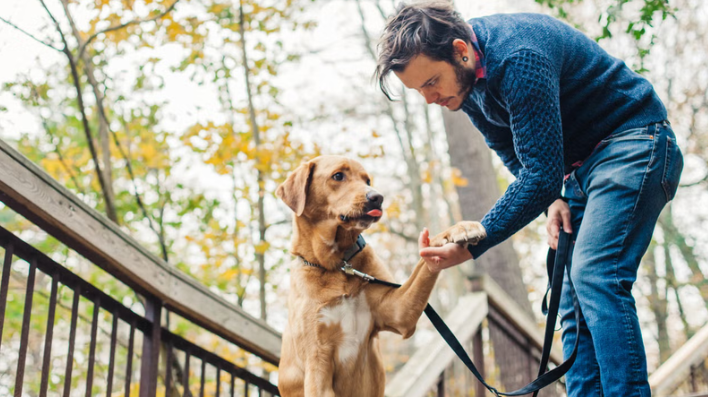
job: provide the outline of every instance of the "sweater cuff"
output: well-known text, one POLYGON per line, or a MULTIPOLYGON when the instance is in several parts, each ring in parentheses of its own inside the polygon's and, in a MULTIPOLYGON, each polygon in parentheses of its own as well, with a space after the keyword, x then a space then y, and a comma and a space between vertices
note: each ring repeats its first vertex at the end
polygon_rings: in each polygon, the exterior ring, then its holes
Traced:
POLYGON ((487 234, 487 237, 481 240, 475 245, 471 245, 471 244, 467 246, 468 251, 472 254, 473 259, 476 259, 489 249, 495 246, 497 243, 493 242, 496 240, 493 236, 490 236, 490 229, 486 224, 485 219, 483 219, 482 224, 487 234))
POLYGON ((492 247, 488 244, 485 244, 483 239, 476 245, 468 245, 467 248, 468 250, 471 254, 473 259, 475 260, 485 252, 492 247))

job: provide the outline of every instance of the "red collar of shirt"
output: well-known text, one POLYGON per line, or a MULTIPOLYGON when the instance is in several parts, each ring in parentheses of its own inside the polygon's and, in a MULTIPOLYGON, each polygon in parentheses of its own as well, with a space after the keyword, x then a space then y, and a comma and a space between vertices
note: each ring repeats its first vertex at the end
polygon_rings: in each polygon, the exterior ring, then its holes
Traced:
POLYGON ((469 25, 471 34, 470 38, 472 45, 473 52, 475 57, 475 71, 477 80, 487 77, 487 72, 485 59, 483 54, 479 46, 479 43, 475 33, 471 25, 469 25))

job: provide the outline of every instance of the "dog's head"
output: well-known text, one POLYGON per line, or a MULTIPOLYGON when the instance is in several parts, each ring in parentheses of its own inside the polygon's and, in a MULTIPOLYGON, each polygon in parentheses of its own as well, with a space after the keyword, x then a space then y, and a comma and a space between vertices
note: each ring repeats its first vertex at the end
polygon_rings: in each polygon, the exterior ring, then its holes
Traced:
POLYGON ((379 220, 382 214, 382 208, 383 196, 371 187, 371 179, 369 175, 360 163, 354 160, 339 156, 321 156, 299 166, 276 190, 276 195, 284 201, 294 212, 299 217, 304 217, 314 222, 331 221, 347 230, 363 230, 379 220))

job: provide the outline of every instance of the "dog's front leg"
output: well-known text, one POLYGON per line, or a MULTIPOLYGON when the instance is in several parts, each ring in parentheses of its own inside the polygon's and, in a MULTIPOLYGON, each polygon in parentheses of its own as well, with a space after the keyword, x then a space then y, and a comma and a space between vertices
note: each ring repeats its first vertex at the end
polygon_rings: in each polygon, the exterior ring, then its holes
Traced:
POLYGON ((387 287, 378 288, 382 293, 376 315, 377 323, 381 329, 391 331, 402 335, 404 339, 410 337, 415 331, 417 322, 426 305, 437 278, 438 274, 430 271, 424 261, 420 260, 408 280, 398 290, 387 287))
POLYGON ((336 397, 333 388, 333 364, 331 360, 324 360, 314 357, 311 362, 309 359, 306 371, 304 387, 305 391, 305 397, 336 397))
MULTIPOLYGON (((400 288, 387 290, 381 296, 379 309, 376 314, 379 326, 383 329, 399 333, 406 339, 414 333, 417 322, 426 306, 439 272, 432 273, 422 259, 417 264, 413 272, 409 278, 400 288)), ((462 221, 431 239, 431 246, 440 246, 447 243, 474 244, 486 237, 486 230, 477 222, 462 221)))
POLYGON ((306 362, 305 379, 304 385, 305 393, 305 397, 335 397, 333 386, 334 374, 334 356, 335 344, 323 335, 328 334, 327 330, 333 327, 324 326, 324 324, 318 324, 316 346, 312 346, 306 362))

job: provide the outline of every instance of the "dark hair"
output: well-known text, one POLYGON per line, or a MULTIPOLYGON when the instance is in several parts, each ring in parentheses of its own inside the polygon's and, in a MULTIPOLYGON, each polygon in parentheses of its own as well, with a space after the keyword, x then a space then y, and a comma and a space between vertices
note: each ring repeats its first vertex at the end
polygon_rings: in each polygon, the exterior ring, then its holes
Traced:
POLYGON ((452 2, 447 0, 428 0, 407 4, 399 4, 395 14, 388 20, 378 46, 378 60, 374 78, 378 80, 380 88, 390 101, 391 97, 387 85, 387 77, 391 71, 402 71, 415 56, 423 54, 436 61, 446 61, 454 65, 453 50, 452 42, 456 39, 461 39, 470 42, 470 28, 458 12, 454 10, 452 2))

